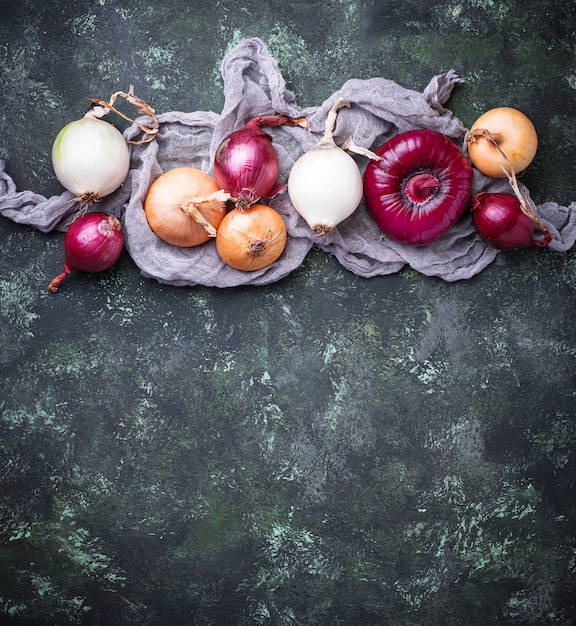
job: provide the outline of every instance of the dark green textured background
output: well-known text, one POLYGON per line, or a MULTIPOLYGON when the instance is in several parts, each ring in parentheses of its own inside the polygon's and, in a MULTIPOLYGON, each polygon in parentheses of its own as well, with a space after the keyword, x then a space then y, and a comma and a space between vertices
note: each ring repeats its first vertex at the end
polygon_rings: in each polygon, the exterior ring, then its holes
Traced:
MULTIPOLYGON (((345 272, 334 258, 314 250, 291 276, 269 287, 228 289, 171 288, 143 278, 128 256, 102 275, 72 275, 57 296, 45 289, 63 263, 62 235, 43 233, 0 220, 0 623, 120 625, 323 625, 458 626, 574 624, 576 576, 575 479, 576 255, 537 249, 505 253, 473 280, 451 284, 406 270, 396 275, 366 280, 345 272)), ((259 36, 267 43, 302 106, 318 105, 348 79, 381 76, 421 91, 432 76, 453 67, 464 78, 448 105, 469 126, 486 109, 503 105, 519 107, 533 119, 541 139, 537 158, 523 179, 536 201, 576 201, 576 5, 568 0, 454 1, 196 2, 148 0, 0 1, 0 157, 19 187, 47 195, 61 193, 49 157, 52 141, 63 125, 86 112, 86 97, 104 97, 130 85, 158 111, 221 110, 223 98, 219 66, 224 54, 243 38, 259 36)))

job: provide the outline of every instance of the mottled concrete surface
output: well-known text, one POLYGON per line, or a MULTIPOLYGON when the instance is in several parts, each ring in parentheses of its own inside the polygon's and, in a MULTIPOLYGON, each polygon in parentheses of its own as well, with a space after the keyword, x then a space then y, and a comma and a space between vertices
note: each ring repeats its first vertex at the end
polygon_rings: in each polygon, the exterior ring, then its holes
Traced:
MULTIPOLYGON (((167 287, 143 278, 126 253, 113 269, 98 275, 74 275, 57 296, 45 287, 62 265, 62 234, 43 234, 1 218, 0 283, 0 624, 172 625, 346 625, 435 626, 575 624, 576 533, 575 480, 576 254, 534 250, 506 253, 472 281, 449 284, 408 271, 366 281, 343 270, 335 259, 315 250, 289 278, 268 287, 225 290, 167 287)), ((60 193, 48 155, 59 128, 86 111, 86 97, 104 97, 131 84, 159 111, 221 110, 223 99, 219 66, 224 53, 243 38, 257 36, 267 42, 301 105, 317 105, 351 77, 383 76, 421 91, 435 74, 454 67, 467 82, 457 88, 448 106, 468 125, 491 106, 514 105, 532 117, 540 136, 539 154, 524 179, 536 201, 576 201, 576 5, 568 0, 498 2, 494 0, 265 2, 128 0, 0 0, 0 155, 19 187, 47 195, 60 193)))

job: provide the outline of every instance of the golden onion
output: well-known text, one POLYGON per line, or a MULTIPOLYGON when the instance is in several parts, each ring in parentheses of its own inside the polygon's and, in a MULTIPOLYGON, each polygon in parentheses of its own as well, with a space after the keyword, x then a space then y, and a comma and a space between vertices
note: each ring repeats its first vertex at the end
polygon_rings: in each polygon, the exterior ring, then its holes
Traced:
POLYGON ((216 232, 226 212, 226 201, 230 195, 220 190, 214 179, 199 169, 185 166, 172 169, 159 176, 151 185, 145 198, 144 209, 148 223, 153 232, 161 239, 170 244, 181 247, 193 247, 201 244, 216 236, 216 232))
POLYGON ((245 271, 254 271, 268 266, 278 259, 285 248, 287 237, 286 227, 284 221, 278 212, 269 206, 261 204, 252 204, 248 209, 236 208, 229 212, 223 219, 217 232, 216 241, 216 248, 221 258, 233 268, 245 271))
POLYGON ((468 137, 468 152, 473 165, 483 174, 496 178, 503 178, 511 174, 510 164, 513 165, 515 173, 520 173, 528 167, 536 155, 538 144, 538 139, 535 127, 529 118, 519 110, 509 107, 498 107, 488 111, 478 118, 471 128, 468 137))

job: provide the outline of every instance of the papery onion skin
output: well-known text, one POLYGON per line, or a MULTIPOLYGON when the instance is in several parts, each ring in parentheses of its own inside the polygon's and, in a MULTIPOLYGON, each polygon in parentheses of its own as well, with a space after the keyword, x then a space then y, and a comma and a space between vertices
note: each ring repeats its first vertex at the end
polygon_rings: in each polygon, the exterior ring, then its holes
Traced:
POLYGON ((304 126, 308 123, 300 118, 289 118, 283 115, 254 117, 242 128, 229 134, 220 144, 216 152, 214 162, 214 176, 220 188, 229 193, 239 208, 246 208, 262 198, 272 198, 284 189, 284 185, 277 182, 279 174, 279 163, 271 135, 262 130, 261 126, 300 125, 304 126))
POLYGON ((255 271, 271 265, 279 258, 285 249, 287 238, 287 232, 284 220, 278 212, 267 205, 255 203, 247 209, 235 208, 226 215, 221 223, 216 236, 216 247, 220 256, 227 264, 236 269, 244 271, 255 271))
POLYGON ((71 271, 76 270, 93 273, 103 271, 114 265, 119 258, 124 246, 124 237, 119 220, 111 214, 95 212, 81 214, 69 226, 64 237, 64 245, 65 259, 63 271, 49 283, 48 289, 54 293, 58 292, 62 282, 71 271))
POLYGON ((130 154, 127 142, 117 128, 108 122, 89 115, 66 125, 57 135, 52 148, 52 161, 55 174, 60 183, 69 191, 75 194, 82 204, 88 205, 108 195, 117 189, 126 179, 130 164, 130 154))
POLYGON ((497 107, 486 112, 475 121, 470 130, 467 139, 469 156, 472 163, 479 171, 488 176, 496 178, 506 178, 506 172, 510 173, 509 160, 517 174, 525 170, 533 160, 537 152, 538 144, 537 132, 531 120, 522 112, 512 107, 497 107), (487 130, 489 135, 482 132, 487 130))
POLYGON ((534 223, 522 210, 519 200, 515 195, 503 193, 492 193, 482 192, 475 195, 472 201, 471 211, 473 222, 477 232, 485 243, 499 250, 508 250, 533 246, 546 247, 551 239, 551 235, 547 233, 540 240, 535 237, 534 223))
POLYGON ((183 166, 169 170, 160 175, 149 188, 144 203, 144 209, 148 223, 153 232, 162 240, 172 245, 180 247, 191 247, 203 244, 216 234, 217 229, 227 211, 225 196, 218 193, 220 189, 214 178, 197 168, 183 166), (189 213, 192 208, 197 209, 205 220, 214 228, 211 232, 189 213))
POLYGON ((383 232, 394 240, 413 246, 422 246, 430 244, 446 233, 460 218, 464 212, 471 195, 473 170, 468 161, 457 146, 446 136, 436 131, 426 129, 402 132, 393 137, 375 151, 382 160, 369 162, 364 175, 364 193, 366 206, 383 232))

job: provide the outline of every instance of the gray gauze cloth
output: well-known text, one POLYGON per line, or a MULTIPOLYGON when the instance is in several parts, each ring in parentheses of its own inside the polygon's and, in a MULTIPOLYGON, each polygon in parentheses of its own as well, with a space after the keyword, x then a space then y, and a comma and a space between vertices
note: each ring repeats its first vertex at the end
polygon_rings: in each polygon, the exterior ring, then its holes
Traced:
MULTIPOLYGON (((175 286, 200 285, 223 287, 267 284, 280 280, 300 265, 313 245, 335 256, 343 267, 360 276, 369 277, 393 273, 408 265, 419 272, 451 281, 471 278, 494 260, 499 251, 484 244, 474 230, 469 212, 440 239, 425 247, 412 247, 392 240, 382 233, 362 203, 353 215, 324 237, 316 236, 294 209, 285 191, 266 202, 281 214, 287 225, 288 241, 282 256, 270 266, 253 272, 245 272, 231 268, 220 259, 213 239, 197 247, 179 248, 161 241, 150 229, 142 206, 150 185, 163 172, 179 166, 193 166, 213 176, 214 154, 221 141, 254 117, 275 114, 308 118, 310 129, 283 126, 264 129, 272 136, 280 166, 279 182, 286 183, 293 163, 322 137, 328 113, 337 98, 349 101, 350 107, 339 110, 334 138, 340 146, 351 136, 359 146, 375 150, 394 134, 413 129, 431 129, 443 133, 465 151, 467 129, 445 106, 455 85, 464 81, 452 70, 434 77, 422 93, 404 88, 392 81, 381 78, 349 80, 319 107, 300 108, 293 93, 288 90, 277 63, 262 40, 255 38, 242 41, 224 57, 221 68, 224 84, 225 103, 222 112, 170 112, 157 115, 161 130, 151 143, 131 146, 131 165, 125 184, 89 209, 115 214, 122 221, 128 253, 145 276, 175 286)), ((64 230, 79 207, 70 191, 48 199, 31 191, 18 191, 0 162, 0 214, 17 222, 34 226, 42 231, 64 230)), ((576 240, 576 202, 566 208, 550 201, 537 207, 530 199, 531 205, 554 236, 549 248, 554 251, 567 251, 576 240)), ((474 170, 473 191, 512 192, 508 181, 489 178, 474 170)), ((127 139, 142 140, 142 131, 135 123, 123 132, 127 139)), ((368 163, 368 158, 353 155, 363 173, 368 163)), ((151 125, 151 119, 143 116, 137 122, 151 125)))

